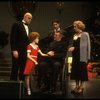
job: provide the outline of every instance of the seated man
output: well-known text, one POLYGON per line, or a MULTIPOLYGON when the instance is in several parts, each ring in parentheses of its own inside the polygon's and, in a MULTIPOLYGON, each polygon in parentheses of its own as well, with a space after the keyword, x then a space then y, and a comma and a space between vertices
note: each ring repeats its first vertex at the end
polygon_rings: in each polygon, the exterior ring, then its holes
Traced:
POLYGON ((53 41, 53 37, 55 32, 60 32, 63 36, 64 41, 65 40, 69 38, 68 37, 67 31, 64 30, 61 26, 61 24, 59 20, 58 19, 54 19, 51 24, 52 26, 51 25, 51 30, 50 30, 48 35, 42 39, 41 39, 39 43, 40 44, 40 48, 44 51, 49 45, 51 41, 52 42, 53 41), (46 45, 43 45, 44 44, 46 45))
POLYGON ((58 77, 59 74, 63 66, 65 57, 66 57, 67 52, 67 48, 68 44, 67 42, 63 40, 63 37, 61 33, 60 32, 56 32, 54 35, 54 40, 49 44, 49 48, 48 46, 46 53, 47 52, 49 53, 47 54, 51 56, 47 57, 42 57, 39 62, 39 67, 38 72, 39 70, 38 75, 39 75, 38 78, 38 82, 41 86, 42 82, 44 83, 48 90, 50 90, 54 91, 56 89, 56 85, 58 77), (48 52, 49 51, 54 51, 52 52, 48 52))

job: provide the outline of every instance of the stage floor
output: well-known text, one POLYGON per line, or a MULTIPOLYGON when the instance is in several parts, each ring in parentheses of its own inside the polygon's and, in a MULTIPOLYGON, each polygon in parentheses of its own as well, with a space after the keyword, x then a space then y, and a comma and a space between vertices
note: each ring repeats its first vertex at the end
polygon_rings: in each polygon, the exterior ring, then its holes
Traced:
POLYGON ((34 93, 33 92, 31 96, 26 96, 25 94, 24 98, 34 98, 32 99, 39 98, 51 98, 51 99, 55 98, 59 98, 72 99, 92 99, 96 98, 96 99, 100 98, 100 76, 96 77, 98 78, 89 78, 89 81, 85 83, 84 90, 83 94, 79 95, 75 95, 71 93, 72 86, 73 88, 75 84, 74 81, 70 80, 70 77, 68 80, 68 86, 67 90, 68 92, 64 98, 61 94, 62 93, 57 92, 59 93, 51 94, 47 92, 46 94, 46 92, 44 93, 38 92, 34 93))
MULTIPOLYGON (((25 92, 25 90, 21 98, 26 98, 24 99, 29 98, 30 99, 45 98, 52 98, 50 99, 57 98, 64 98, 68 99, 66 98, 71 99, 78 99, 76 98, 83 99, 95 99, 93 98, 99 99, 100 97, 100 76, 98 76, 95 78, 89 78, 89 81, 85 83, 85 87, 83 88, 85 88, 83 94, 79 95, 75 95, 71 93, 72 86, 73 88, 75 85, 74 81, 70 80, 70 78, 68 75, 68 79, 67 86, 68 84, 67 89, 67 93, 65 97, 62 96, 60 91, 57 91, 57 92, 53 94, 46 92, 41 92, 39 91, 38 93, 38 89, 35 88, 35 91, 37 92, 32 93, 32 95, 31 96, 27 96, 25 92)), ((9 76, 8 78, 6 77, 2 77, 1 79, 0 77, 1 84, 3 80, 4 82, 4 80, 10 82, 9 80, 9 76)), ((9 90, 8 92, 10 92, 9 90)), ((34 82, 33 83, 34 85, 34 82)))

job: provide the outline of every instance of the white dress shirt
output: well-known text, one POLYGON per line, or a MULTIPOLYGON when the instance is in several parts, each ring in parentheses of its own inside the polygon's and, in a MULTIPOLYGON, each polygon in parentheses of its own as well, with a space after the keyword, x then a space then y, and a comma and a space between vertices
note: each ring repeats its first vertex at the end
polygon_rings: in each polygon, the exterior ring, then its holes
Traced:
POLYGON ((24 26, 28 37, 29 34, 29 30, 28 25, 26 25, 24 20, 22 20, 24 26))

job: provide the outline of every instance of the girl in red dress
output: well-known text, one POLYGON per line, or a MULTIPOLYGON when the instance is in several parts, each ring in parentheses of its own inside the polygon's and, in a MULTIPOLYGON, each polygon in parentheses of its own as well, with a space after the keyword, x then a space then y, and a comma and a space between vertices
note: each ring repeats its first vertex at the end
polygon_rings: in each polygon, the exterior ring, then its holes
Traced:
POLYGON ((27 47, 27 58, 26 65, 24 70, 25 80, 27 90, 27 94, 30 95, 31 95, 30 84, 30 76, 32 75, 32 71, 35 69, 35 65, 39 64, 38 63, 37 61, 38 53, 42 54, 40 55, 43 56, 48 56, 48 54, 46 54, 42 53, 38 45, 37 45, 39 41, 39 33, 35 32, 31 32, 29 37, 31 42, 27 47))

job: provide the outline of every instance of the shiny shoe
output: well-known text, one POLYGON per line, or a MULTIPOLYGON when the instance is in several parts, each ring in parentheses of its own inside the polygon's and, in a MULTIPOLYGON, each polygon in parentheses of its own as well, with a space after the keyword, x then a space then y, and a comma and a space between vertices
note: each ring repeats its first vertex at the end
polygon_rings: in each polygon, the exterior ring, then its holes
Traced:
POLYGON ((79 94, 83 93, 84 88, 79 88, 78 91, 79 94))
POLYGON ((71 93, 78 93, 78 89, 80 88, 76 87, 72 90, 71 89, 71 93))

